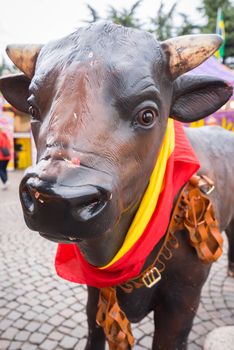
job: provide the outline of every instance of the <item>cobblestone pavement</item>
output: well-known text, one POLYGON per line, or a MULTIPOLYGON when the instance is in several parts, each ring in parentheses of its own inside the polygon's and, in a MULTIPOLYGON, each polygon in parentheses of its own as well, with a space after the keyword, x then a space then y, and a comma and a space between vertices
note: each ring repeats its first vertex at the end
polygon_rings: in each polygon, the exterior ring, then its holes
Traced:
MULTIPOLYGON (((42 238, 37 234, 29 231, 24 223, 18 198, 18 183, 23 174, 19 172, 12 172, 10 176, 11 186, 8 191, 0 191, 0 350, 62 350, 66 349, 79 350, 84 349, 87 332, 87 328, 85 311, 86 297, 85 287, 66 282, 56 276, 53 265, 56 245, 42 238)), ((202 349, 202 345, 208 332, 219 326, 234 325, 234 280, 226 276, 226 252, 218 263, 214 264, 207 282, 203 289, 202 297, 200 305, 189 340, 189 350, 195 350, 202 349)), ((134 327, 134 334, 137 342, 133 350, 150 349, 153 329, 152 314, 134 327)))

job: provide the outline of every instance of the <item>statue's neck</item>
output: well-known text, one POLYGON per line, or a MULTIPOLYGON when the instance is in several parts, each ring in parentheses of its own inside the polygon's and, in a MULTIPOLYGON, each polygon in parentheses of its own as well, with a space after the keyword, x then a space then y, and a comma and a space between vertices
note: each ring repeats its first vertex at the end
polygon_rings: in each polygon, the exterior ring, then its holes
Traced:
POLYGON ((84 257, 89 263, 98 267, 104 266, 109 263, 120 249, 124 241, 126 235, 130 226, 139 206, 140 199, 133 207, 122 215, 119 221, 112 230, 108 230, 99 237, 93 239, 83 240, 77 244, 81 252, 84 257))

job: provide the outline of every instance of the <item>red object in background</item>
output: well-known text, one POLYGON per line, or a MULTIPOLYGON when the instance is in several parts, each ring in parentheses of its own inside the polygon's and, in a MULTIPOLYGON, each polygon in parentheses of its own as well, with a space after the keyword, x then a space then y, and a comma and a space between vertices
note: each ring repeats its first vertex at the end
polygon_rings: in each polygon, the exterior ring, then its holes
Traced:
POLYGON ((0 128, 0 160, 10 160, 11 157, 10 152, 11 144, 9 139, 6 133, 2 131, 1 130, 0 128), (4 156, 3 151, 2 153, 2 148, 7 148, 9 151, 9 156, 4 156))

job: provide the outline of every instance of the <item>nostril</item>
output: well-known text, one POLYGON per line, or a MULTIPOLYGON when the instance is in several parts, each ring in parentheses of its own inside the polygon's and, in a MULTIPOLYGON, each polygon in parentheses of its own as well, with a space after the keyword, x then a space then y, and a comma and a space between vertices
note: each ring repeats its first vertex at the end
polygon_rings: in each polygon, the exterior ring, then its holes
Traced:
POLYGON ((73 204, 72 213, 73 217, 77 220, 80 221, 86 221, 92 218, 97 215, 103 210, 107 203, 108 199, 107 200, 107 195, 102 193, 97 189, 95 190, 98 192, 89 195, 82 198, 82 203, 80 200, 76 203, 73 204))
POLYGON ((21 196, 22 202, 26 210, 31 214, 35 211, 35 206, 33 198, 33 196, 30 191, 28 187, 26 185, 21 191, 21 196))

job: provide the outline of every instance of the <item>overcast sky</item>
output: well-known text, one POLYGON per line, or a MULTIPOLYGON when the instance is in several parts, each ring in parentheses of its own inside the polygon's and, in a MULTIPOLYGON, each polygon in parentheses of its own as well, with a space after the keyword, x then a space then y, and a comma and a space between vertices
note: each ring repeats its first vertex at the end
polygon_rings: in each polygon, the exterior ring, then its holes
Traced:
MULTIPOLYGON (((124 7, 128 8, 137 0, 120 0, 116 1, 104 0, 16 0, 6 0, 1 2, 0 29, 0 54, 4 51, 5 46, 10 43, 44 43, 52 39, 55 39, 70 33, 80 25, 82 21, 88 18, 89 13, 85 4, 88 3, 97 9, 102 16, 105 16, 106 10, 109 4, 112 4, 115 8, 120 9, 124 7)), ((200 15, 195 11, 202 1, 198 0, 178 0, 177 11, 189 14, 194 21, 199 22, 201 21, 200 15)), ((153 16, 156 12, 160 2, 159 0, 144 0, 138 11, 137 15, 142 20, 146 22, 149 16, 153 16)), ((176 1, 174 0, 163 0, 168 8, 176 1)))

